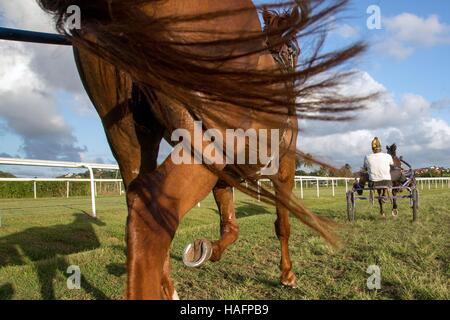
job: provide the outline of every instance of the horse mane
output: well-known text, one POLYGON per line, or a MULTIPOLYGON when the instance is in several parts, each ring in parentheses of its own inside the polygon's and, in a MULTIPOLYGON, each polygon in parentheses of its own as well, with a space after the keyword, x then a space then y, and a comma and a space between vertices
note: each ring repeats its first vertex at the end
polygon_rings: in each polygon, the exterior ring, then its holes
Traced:
POLYGON ((270 29, 276 29, 280 27, 282 21, 283 21, 287 20, 290 16, 289 11, 287 10, 282 11, 284 12, 280 12, 273 10, 268 9, 265 7, 263 7, 264 24, 263 28, 263 32, 265 33, 270 32, 270 29))
MULTIPOLYGON (((362 96, 354 95, 343 95, 339 93, 340 86, 352 73, 338 70, 347 62, 365 51, 366 45, 360 41, 345 48, 329 52, 323 52, 325 36, 329 28, 330 18, 345 8, 348 0, 312 0, 308 16, 303 15, 301 20, 292 22, 290 29, 299 40, 313 37, 317 39, 299 64, 293 72, 281 72, 277 69, 256 70, 233 67, 233 63, 219 69, 227 62, 261 53, 267 50, 264 44, 266 35, 259 31, 250 31, 243 34, 220 36, 205 40, 179 39, 170 37, 180 23, 198 22, 241 14, 254 14, 255 8, 252 4, 216 12, 180 16, 174 15, 161 18, 143 13, 142 7, 146 5, 162 3, 166 0, 37 0, 42 8, 53 15, 58 31, 70 38, 74 46, 86 49, 125 71, 148 97, 152 96, 152 90, 157 90, 168 95, 179 102, 191 115, 201 119, 205 116, 211 118, 225 128, 235 128, 234 117, 219 117, 221 104, 230 104, 238 107, 241 114, 248 114, 250 110, 262 115, 261 120, 269 128, 274 126, 281 127, 277 115, 289 116, 294 108, 297 118, 331 121, 342 121, 351 119, 348 113, 363 108, 367 101, 374 98, 376 94, 362 96), (66 30, 65 25, 68 15, 66 10, 69 5, 77 5, 82 11, 82 30, 66 30), (218 52, 210 53, 209 48, 223 48, 218 52), (84 35, 93 35, 97 41, 90 40, 84 35), (287 89, 286 83, 295 84, 287 89)), ((318 232, 331 243, 337 242, 331 231, 332 222, 314 215, 293 197, 285 195, 275 195, 273 191, 258 187, 256 178, 250 178, 245 168, 236 165, 234 176, 208 167, 229 184, 254 197, 260 195, 262 200, 272 204, 280 203, 290 210, 303 222, 318 232), (248 179, 248 188, 242 185, 236 175, 248 179)), ((294 3, 290 1, 282 4, 271 4, 266 7, 271 9, 294 3)), ((279 24, 284 16, 276 14, 274 21, 279 24)), ((275 30, 273 35, 282 34, 284 30, 275 30)), ((297 152, 298 157, 306 157, 303 153, 297 152)), ((252 1, 240 1, 245 4, 252 1)))

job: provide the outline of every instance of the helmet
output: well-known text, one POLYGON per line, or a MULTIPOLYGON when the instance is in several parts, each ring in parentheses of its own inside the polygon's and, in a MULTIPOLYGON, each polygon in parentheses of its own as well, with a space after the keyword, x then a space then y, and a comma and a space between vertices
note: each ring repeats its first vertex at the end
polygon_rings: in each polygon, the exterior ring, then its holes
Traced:
POLYGON ((381 152, 381 148, 382 149, 380 140, 377 138, 379 137, 375 137, 372 141, 371 145, 372 147, 372 151, 375 152, 381 152))

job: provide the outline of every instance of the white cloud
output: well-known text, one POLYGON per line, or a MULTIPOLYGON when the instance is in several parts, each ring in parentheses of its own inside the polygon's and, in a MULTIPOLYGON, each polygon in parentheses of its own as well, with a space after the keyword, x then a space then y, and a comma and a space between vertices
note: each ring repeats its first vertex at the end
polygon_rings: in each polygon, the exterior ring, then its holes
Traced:
MULTIPOLYGON (((40 81, 45 81, 49 91, 60 89, 75 93, 82 93, 83 91, 76 68, 73 57, 72 48, 64 46, 48 45, 25 43, 20 43, 21 51, 30 59, 29 67, 34 72, 40 76, 40 81)), ((0 13, 4 18, 7 27, 43 32, 55 32, 54 25, 51 16, 46 13, 38 6, 37 1, 29 0, 17 0, 13 1, 0 1, 0 13)), ((8 42, 0 40, 1 46, 8 42)))
POLYGON ((443 45, 450 44, 450 25, 444 23, 440 21, 438 15, 431 15, 426 18, 420 17, 410 13, 403 13, 393 17, 382 19, 387 32, 386 38, 381 42, 377 46, 380 51, 399 59, 404 59, 412 54, 419 48, 427 48, 439 45, 443 45))
MULTIPOLYGON (((21 138, 22 144, 18 148, 25 156, 30 158, 78 160, 86 149, 77 146, 77 140, 73 133, 73 129, 68 125, 59 110, 57 104, 59 93, 65 92, 81 103, 83 111, 77 114, 86 114, 87 98, 83 88, 76 69, 71 48, 67 47, 4 41, 0 41, 0 119, 3 124, 4 132, 21 138)), ((37 4, 35 0, 0 1, 0 13, 6 26, 15 28, 45 32, 55 32, 51 18, 37 4)))
POLYGON ((27 29, 44 32, 55 32, 55 28, 53 27, 52 18, 47 14, 38 6, 37 1, 31 0, 16 0, 12 1, 0 1, 0 11, 5 19, 6 26, 13 27, 17 27, 23 29, 27 29))
POLYGON ((449 25, 440 22, 437 15, 432 15, 427 18, 423 18, 409 13, 404 13, 392 18, 388 18, 384 20, 385 25, 388 31, 392 33, 399 40, 420 46, 433 46, 439 44, 450 44, 450 29, 449 25))
POLYGON ((359 30, 355 27, 348 24, 340 24, 332 31, 337 34, 343 38, 351 38, 356 36, 359 34, 359 30))
POLYGON ((28 158, 72 160, 76 161, 80 159, 80 154, 86 149, 77 147, 77 140, 72 132, 72 128, 67 124, 57 108, 56 98, 49 89, 46 82, 42 80, 41 76, 31 69, 32 58, 21 43, 5 42, 0 47, 0 54, 2 58, 0 62, 0 118, 7 131, 21 137, 22 144, 19 148, 28 158))
POLYGON ((344 91, 363 94, 375 91, 385 91, 384 95, 379 99, 368 104, 367 109, 357 112, 355 121, 345 122, 333 122, 301 121, 300 126, 304 131, 300 135, 298 144, 301 150, 311 153, 338 166, 349 163, 355 168, 360 168, 365 154, 371 153, 370 142, 374 136, 380 137, 384 146, 388 144, 397 143, 399 154, 402 155, 416 167, 434 164, 450 165, 450 125, 442 119, 434 118, 432 114, 432 104, 423 97, 415 94, 404 94, 398 103, 393 95, 386 91, 384 87, 365 72, 359 72, 347 85, 344 91))

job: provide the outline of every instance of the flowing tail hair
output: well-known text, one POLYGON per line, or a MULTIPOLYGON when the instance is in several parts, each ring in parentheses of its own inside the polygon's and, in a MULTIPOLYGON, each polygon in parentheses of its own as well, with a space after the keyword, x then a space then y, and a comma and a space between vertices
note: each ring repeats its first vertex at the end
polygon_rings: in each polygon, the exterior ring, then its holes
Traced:
MULTIPOLYGON (((361 96, 339 94, 340 85, 353 73, 340 70, 341 66, 362 53, 366 48, 365 44, 359 42, 337 51, 323 52, 323 46, 331 19, 346 6, 348 0, 299 0, 267 5, 270 9, 288 5, 299 5, 302 13, 287 30, 275 30, 281 35, 291 34, 309 41, 311 49, 302 49, 302 58, 296 70, 289 72, 280 72, 276 69, 267 70, 245 69, 225 63, 244 57, 261 53, 267 49, 264 45, 265 36, 261 31, 255 32, 251 31, 234 35, 227 34, 217 37, 207 37, 202 40, 174 37, 180 25, 245 14, 254 15, 256 8, 250 0, 240 2, 249 4, 221 11, 180 16, 176 15, 162 17, 143 11, 144 7, 156 7, 165 0, 37 0, 42 8, 54 16, 57 30, 71 39, 74 46, 89 50, 129 74, 142 91, 151 97, 152 89, 167 94, 177 100, 190 114, 200 118, 205 117, 214 118, 225 128, 234 128, 234 119, 217 117, 218 108, 204 106, 225 104, 235 105, 245 114, 252 112, 263 115, 262 120, 267 126, 279 128, 283 126, 275 115, 290 116, 294 115, 301 119, 328 120, 349 120, 352 112, 363 108, 366 102, 374 98, 377 94, 361 96), (72 5, 76 5, 82 10, 81 30, 67 30, 65 26, 70 15, 66 9, 72 5), (219 53, 212 54, 210 48, 222 48, 219 53), (228 65, 218 69, 217 65, 228 65), (93 35, 95 40, 86 35, 93 35)), ((253 197, 260 196, 262 200, 272 204, 282 204, 304 223, 315 230, 331 244, 338 243, 333 231, 334 224, 330 220, 316 216, 290 194, 276 195, 273 191, 258 187, 257 182, 246 167, 235 165, 231 174, 208 167, 224 180, 241 191, 253 197), (247 188, 240 183, 243 178, 249 182, 247 188)))

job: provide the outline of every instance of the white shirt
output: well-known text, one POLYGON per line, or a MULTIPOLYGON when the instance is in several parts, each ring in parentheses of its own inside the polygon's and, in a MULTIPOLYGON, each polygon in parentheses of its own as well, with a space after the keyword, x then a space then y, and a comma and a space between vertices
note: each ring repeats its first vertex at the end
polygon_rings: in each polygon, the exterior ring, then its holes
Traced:
POLYGON ((375 181, 391 180, 390 165, 393 165, 394 163, 391 155, 384 153, 380 152, 378 153, 374 153, 366 156, 364 160, 364 167, 368 170, 370 182, 371 181, 377 182, 375 181))

